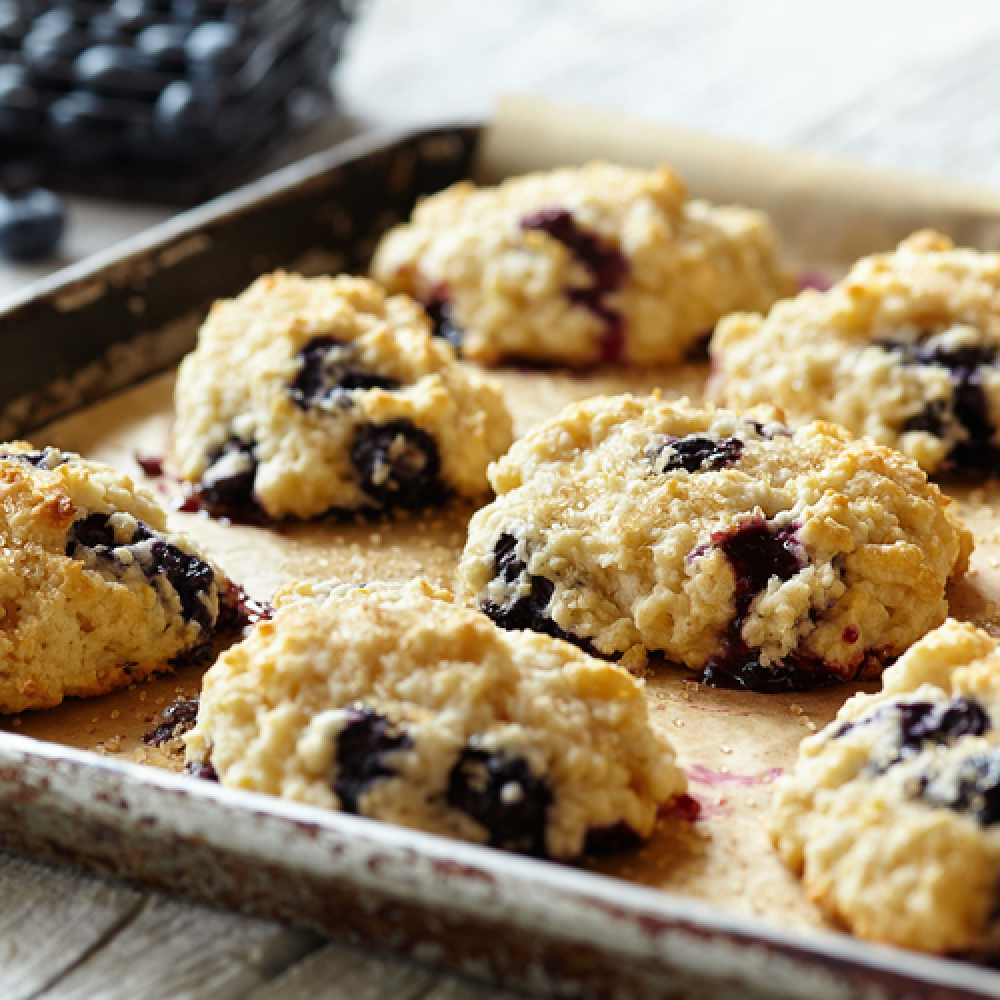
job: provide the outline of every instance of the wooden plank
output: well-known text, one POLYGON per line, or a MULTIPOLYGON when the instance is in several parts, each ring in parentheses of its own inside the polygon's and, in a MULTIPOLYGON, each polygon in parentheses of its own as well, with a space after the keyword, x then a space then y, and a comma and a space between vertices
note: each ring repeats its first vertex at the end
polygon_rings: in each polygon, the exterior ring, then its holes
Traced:
POLYGON ((251 993, 247 1000, 353 1000, 419 1000, 441 979, 440 975, 418 965, 335 944, 330 944, 308 956, 276 979, 251 993))
POLYGON ((6 1000, 27 1000, 34 997, 104 942, 132 917, 142 904, 143 895, 135 890, 106 884, 96 879, 73 875, 30 862, 0 855, 0 995, 6 1000))
POLYGON ((418 964, 387 958, 358 949, 331 944, 313 953, 268 984, 253 992, 246 1000, 517 1000, 523 996, 436 972, 418 964))
POLYGON ((152 894, 131 920, 107 944, 37 996, 41 1000, 135 1000, 139 997, 166 998, 173 1000, 237 1000, 290 965, 318 944, 314 937, 265 922, 181 904, 152 894))
POLYGON ((468 980, 451 977, 443 978, 433 989, 420 998, 423 1000, 525 1000, 525 994, 494 989, 468 980))

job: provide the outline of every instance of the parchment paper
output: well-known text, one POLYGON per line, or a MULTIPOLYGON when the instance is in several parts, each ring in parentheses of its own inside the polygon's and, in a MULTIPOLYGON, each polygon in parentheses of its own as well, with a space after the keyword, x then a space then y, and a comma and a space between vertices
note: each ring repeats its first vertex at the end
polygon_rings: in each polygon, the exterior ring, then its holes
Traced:
MULTIPOLYGON (((599 157, 645 166, 668 158, 680 166, 695 192, 768 208, 778 220, 795 259, 840 272, 853 254, 888 247, 912 229, 932 222, 976 246, 1000 245, 1000 196, 940 181, 905 178, 809 156, 761 149, 665 128, 518 100, 505 103, 485 145, 479 173, 486 177, 599 157)), ((653 718, 675 744, 701 811, 698 821, 665 816, 649 846, 593 866, 609 874, 703 898, 721 907, 804 928, 823 926, 823 919, 772 851, 763 824, 772 780, 791 764, 800 739, 827 723, 847 696, 872 684, 790 695, 766 695, 704 689, 680 668, 659 668, 645 680, 653 718)), ((198 515, 172 513, 172 525, 199 538, 226 571, 255 597, 268 598, 276 586, 291 579, 404 580, 421 574, 449 586, 472 509, 455 503, 440 511, 383 520, 350 520, 266 529, 222 525, 198 515)), ((187 668, 101 699, 68 702, 59 708, 2 720, 12 731, 176 770, 181 767, 179 755, 148 748, 138 741, 172 699, 196 695, 202 670, 187 668)), ((173 376, 167 374, 33 434, 35 444, 55 444, 113 464, 153 487, 170 506, 177 492, 169 479, 147 480, 134 455, 164 453, 169 437, 173 376)), ((575 400, 596 394, 661 389, 668 398, 686 395, 698 400, 707 372, 705 364, 671 369, 620 370, 588 375, 500 370, 519 433, 575 400)), ((1000 614, 992 602, 1000 597, 1000 489, 989 483, 974 489, 946 484, 977 537, 971 574, 950 591, 953 613, 1000 633, 1000 614)))

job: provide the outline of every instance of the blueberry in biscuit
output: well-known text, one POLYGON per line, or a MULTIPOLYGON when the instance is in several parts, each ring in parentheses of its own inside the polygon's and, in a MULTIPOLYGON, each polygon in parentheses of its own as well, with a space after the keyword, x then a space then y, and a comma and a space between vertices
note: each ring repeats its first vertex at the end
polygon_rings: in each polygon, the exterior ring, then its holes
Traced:
POLYGON ((628 396, 593 398, 566 408, 560 415, 530 430, 489 472, 498 499, 473 515, 458 573, 464 592, 505 629, 530 629, 570 640, 592 654, 639 664, 654 652, 698 671, 707 684, 785 691, 874 674, 947 616, 946 581, 964 570, 972 540, 949 508, 950 502, 911 460, 822 422, 791 431, 770 408, 746 414, 628 396))
POLYGON ((256 627, 244 642, 226 651, 205 676, 196 727, 185 735, 189 772, 215 774, 222 783, 536 856, 572 861, 585 853, 634 846, 651 835, 659 808, 684 792, 685 782, 668 743, 652 726, 640 684, 624 670, 549 637, 501 630, 476 611, 455 604, 450 594, 418 581, 405 585, 292 585, 277 596, 277 617, 256 627))
POLYGON ((430 322, 417 304, 401 296, 388 298, 374 282, 353 278, 306 278, 278 273, 260 279, 237 299, 216 303, 200 332, 198 347, 181 365, 176 388, 175 458, 194 503, 219 516, 249 521, 318 517, 332 510, 416 509, 440 503, 449 494, 472 498, 488 495, 487 464, 502 455, 512 440, 511 421, 498 387, 456 362, 453 348, 430 334, 430 322))

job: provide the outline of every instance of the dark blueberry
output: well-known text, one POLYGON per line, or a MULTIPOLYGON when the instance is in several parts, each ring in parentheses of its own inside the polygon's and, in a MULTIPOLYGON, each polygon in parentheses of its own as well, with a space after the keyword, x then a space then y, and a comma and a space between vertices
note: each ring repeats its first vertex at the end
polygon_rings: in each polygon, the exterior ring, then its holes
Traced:
POLYGON ((503 753, 491 753, 481 748, 465 747, 449 774, 446 797, 450 806, 467 814, 487 830, 490 846, 540 857, 546 856, 546 822, 552 795, 545 782, 532 774, 529 763, 524 758, 503 753))
POLYGON ((214 623, 210 610, 203 599, 216 579, 211 567, 201 559, 161 540, 156 540, 151 547, 151 563, 142 567, 150 580, 159 574, 164 575, 176 591, 180 599, 185 620, 199 624, 204 631, 208 631, 214 623))
POLYGON ((925 744, 947 745, 966 735, 978 736, 992 729, 990 717, 980 705, 963 697, 959 697, 945 702, 913 702, 883 705, 870 715, 843 723, 833 731, 832 738, 840 738, 854 729, 892 716, 897 721, 899 729, 899 754, 886 762, 884 766, 889 766, 920 751, 925 744))
POLYGON ((762 518, 756 517, 747 520, 733 529, 712 534, 712 544, 724 553, 732 566, 736 587, 735 593, 737 601, 752 597, 766 588, 770 580, 775 577, 782 581, 789 580, 803 567, 795 550, 794 536, 796 527, 775 529, 762 518))
POLYGON ((53 192, 40 188, 16 195, 0 194, 0 255, 13 260, 32 260, 48 257, 54 254, 62 238, 65 227, 65 212, 62 200, 53 192))
POLYGON ((418 509, 441 502, 444 491, 439 478, 440 461, 436 442, 430 434, 416 427, 408 419, 398 419, 383 425, 365 424, 357 432, 351 451, 352 462, 360 477, 361 490, 384 508, 418 509))
POLYGON ((983 826, 992 826, 1000 821, 1000 748, 994 748, 988 751, 971 756, 959 764, 955 775, 932 775, 924 779, 919 795, 928 804, 947 808, 959 813, 970 816, 983 826))
POLYGON ((820 658, 800 653, 791 653, 781 664, 764 666, 759 660, 759 652, 751 649, 742 638, 739 628, 731 625, 718 653, 707 661, 700 674, 700 681, 708 687, 738 689, 764 693, 778 693, 804 691, 830 686, 839 682, 840 678, 826 670, 820 658))
MULTIPOLYGON (((139 564, 147 578, 151 581, 160 576, 164 576, 177 593, 182 606, 182 614, 186 621, 198 623, 206 633, 213 625, 212 615, 203 598, 216 578, 211 567, 198 557, 185 552, 158 538, 149 547, 149 557, 141 559, 139 564)), ((73 558, 78 545, 91 550, 103 557, 113 559, 111 550, 119 546, 109 516, 101 513, 95 513, 71 525, 68 535, 66 554, 73 558)), ((153 536, 147 526, 140 522, 127 545, 134 546, 150 540, 153 536)))
POLYGON ((14 135, 26 129, 33 127, 38 118, 40 103, 38 91, 32 86, 30 73, 25 67, 13 64, 0 65, 0 135, 7 134, 14 135))
POLYGON ((943 438, 956 422, 966 431, 966 438, 954 445, 948 456, 947 464, 956 470, 990 474, 1000 472, 1000 446, 993 442, 995 432, 981 378, 981 368, 994 366, 997 361, 997 348, 992 345, 977 345, 951 349, 884 340, 877 342, 884 350, 897 352, 906 364, 935 365, 948 369, 952 388, 952 398, 949 403, 939 400, 929 402, 921 412, 910 418, 903 425, 902 431, 924 431, 943 438))
POLYGON ((87 90, 111 96, 139 97, 158 92, 158 88, 150 82, 149 74, 141 67, 133 48, 119 45, 102 44, 88 48, 77 57, 73 67, 73 77, 77 85, 87 90))
POLYGON ((88 25, 89 33, 95 41, 118 45, 126 45, 131 43, 132 35, 124 28, 119 19, 109 12, 101 12, 91 18, 88 25))
POLYGON ((603 247, 595 236, 580 228, 571 214, 563 209, 551 207, 521 219, 521 229, 542 231, 568 248, 589 273, 593 283, 587 288, 567 288, 565 293, 571 302, 589 310, 605 324, 599 347, 602 361, 612 363, 621 361, 624 355, 625 335, 624 317, 606 303, 605 296, 620 289, 628 275, 628 263, 619 250, 603 247))
POLYGON ((220 22, 206 22, 193 29, 185 44, 186 56, 193 70, 203 76, 228 76, 242 65, 246 57, 245 47, 242 43, 240 30, 235 24, 220 22))
POLYGON ((53 133, 60 141, 59 152, 63 159, 81 166, 94 166, 104 163, 115 154, 123 137, 123 126, 112 103, 107 98, 81 91, 73 91, 53 102, 48 108, 48 120, 53 133))
POLYGON ((366 390, 376 388, 392 391, 400 388, 402 383, 393 377, 371 373, 351 364, 336 348, 343 348, 343 344, 330 337, 325 336, 314 339, 297 354, 301 364, 299 372, 289 389, 290 398, 303 410, 321 403, 335 402, 346 407, 352 404, 346 393, 351 390, 366 390))
POLYGON ((211 762, 200 763, 188 762, 183 769, 185 773, 197 779, 213 782, 218 782, 219 778, 217 772, 211 762))
POLYGON ((916 348, 913 353, 914 359, 922 364, 933 364, 940 365, 954 371, 961 370, 971 370, 983 365, 991 365, 996 362, 997 350, 994 345, 983 344, 949 349, 943 347, 933 348, 916 348))
POLYGON ((19 50, 23 39, 30 27, 27 12, 20 9, 17 3, 9 2, 0 3, 0 50, 19 50))
POLYGON ((357 814, 359 810, 359 800, 373 782, 397 774, 386 760, 386 754, 411 748, 413 743, 407 733, 370 708, 364 707, 350 710, 347 723, 337 737, 336 754, 336 775, 332 785, 344 811, 357 814))
POLYGON ((510 606, 502 607, 488 601, 483 604, 483 612, 502 628, 510 630, 531 630, 561 638, 568 638, 562 629, 545 613, 555 589, 554 584, 546 578, 532 575, 530 579, 531 590, 529 595, 519 596, 510 606))
POLYGON ((256 524, 269 523, 266 514, 257 502, 254 491, 257 469, 254 443, 234 438, 208 456, 210 465, 203 478, 202 484, 190 492, 178 509, 188 511, 204 510, 212 516, 237 523, 256 524), (241 469, 228 476, 213 477, 212 470, 221 459, 232 454, 244 455, 248 460, 241 469))
POLYGON ((612 291, 619 288, 628 275, 628 264, 619 251, 603 248, 596 236, 580 228, 571 214, 564 209, 545 209, 521 220, 522 229, 542 231, 568 248, 593 276, 596 286, 603 291, 612 291))
POLYGON ((66 554, 71 557, 77 544, 89 549, 97 550, 101 548, 110 549, 115 546, 115 534, 108 515, 95 512, 84 519, 74 522, 71 526, 68 538, 66 554))
POLYGON ((794 542, 795 526, 776 529, 761 517, 747 519, 733 530, 712 534, 712 544, 726 555, 735 574, 734 613, 717 653, 708 660, 702 670, 701 681, 710 687, 736 687, 769 692, 801 690, 832 684, 837 678, 825 671, 821 659, 802 653, 793 653, 780 664, 768 665, 761 664, 759 651, 750 647, 742 637, 742 627, 753 599, 775 578, 784 581, 792 578, 802 567, 794 542))
MULTIPOLYGON (((562 628, 546 613, 556 585, 543 576, 530 576, 531 591, 527 596, 520 596, 509 605, 502 606, 490 601, 484 602, 480 609, 499 627, 509 630, 530 630, 570 642, 592 655, 604 658, 589 639, 575 636, 562 628)), ((515 583, 526 570, 526 564, 516 556, 517 539, 509 533, 502 533, 495 544, 494 553, 494 577, 502 577, 507 583, 515 583)))
POLYGON ((671 454, 661 470, 655 460, 656 453, 650 455, 659 471, 663 472, 684 469, 691 473, 722 468, 738 461, 745 443, 740 439, 733 437, 716 440, 693 435, 672 440, 657 450, 661 453, 669 447, 671 454))
POLYGON ((424 308, 433 323, 433 335, 443 339, 456 349, 460 350, 464 335, 462 329, 454 322, 452 304, 447 298, 438 295, 424 303, 424 308))
POLYGON ((182 71, 186 62, 185 43, 191 30, 187 26, 178 24, 157 24, 143 29, 135 39, 135 47, 139 57, 144 64, 159 69, 171 71, 182 71))
POLYGON ((508 533, 502 533, 496 543, 494 551, 494 577, 503 576, 504 580, 509 583, 516 581, 526 568, 526 564, 516 556, 516 550, 518 543, 516 537, 508 533))
POLYGON ((30 30, 24 38, 22 48, 25 57, 31 64, 46 68, 57 60, 75 57, 87 44, 89 40, 81 25, 77 21, 72 10, 66 7, 58 7, 48 11, 33 21, 30 30))
POLYGON ((948 702, 922 703, 907 703, 899 706, 900 726, 903 747, 915 750, 927 741, 939 744, 949 743, 967 735, 980 736, 991 728, 990 718, 983 708, 976 703, 960 697, 948 702))
POLYGON ((161 714, 162 722, 153 729, 144 734, 141 739, 143 743, 158 747, 169 740, 174 739, 193 728, 196 723, 200 700, 196 698, 185 701, 178 701, 166 707, 161 714))
POLYGON ((636 848, 642 845, 643 840, 635 830, 622 820, 612 825, 592 828, 587 831, 584 849, 585 854, 596 856, 602 856, 636 848))
POLYGON ((216 94, 203 86, 197 86, 185 80, 175 80, 163 90, 155 104, 153 120, 156 135, 173 145, 202 151, 207 140, 224 147, 239 139, 245 120, 245 115, 235 109, 224 107, 216 94))
POLYGON ((112 19, 120 28, 133 35, 158 20, 162 19, 169 6, 157 0, 116 0, 110 11, 112 19))
POLYGON ((973 441, 988 441, 993 437, 994 429, 989 417, 988 405, 978 372, 963 373, 961 378, 953 382, 953 408, 956 419, 965 427, 973 441))
POLYGON ((939 437, 943 436, 947 417, 947 404, 939 399, 928 403, 921 412, 907 419, 903 426, 903 432, 918 431, 924 431, 939 437))

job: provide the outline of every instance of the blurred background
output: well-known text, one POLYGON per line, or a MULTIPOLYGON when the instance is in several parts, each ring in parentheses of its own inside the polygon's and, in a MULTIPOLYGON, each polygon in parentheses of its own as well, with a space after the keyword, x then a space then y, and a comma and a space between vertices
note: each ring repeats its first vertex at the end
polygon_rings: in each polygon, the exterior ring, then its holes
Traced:
POLYGON ((279 0, 0 0, 0 254, 0 301, 41 275, 99 250, 221 190, 362 131, 417 122, 487 117, 500 93, 531 94, 779 145, 798 146, 907 169, 1000 186, 997 43, 1000 39, 1000 5, 993 0, 879 0, 822 0, 805 4, 792 0, 506 0, 279 0), (37 185, 61 190, 63 201, 31 193, 37 185))

